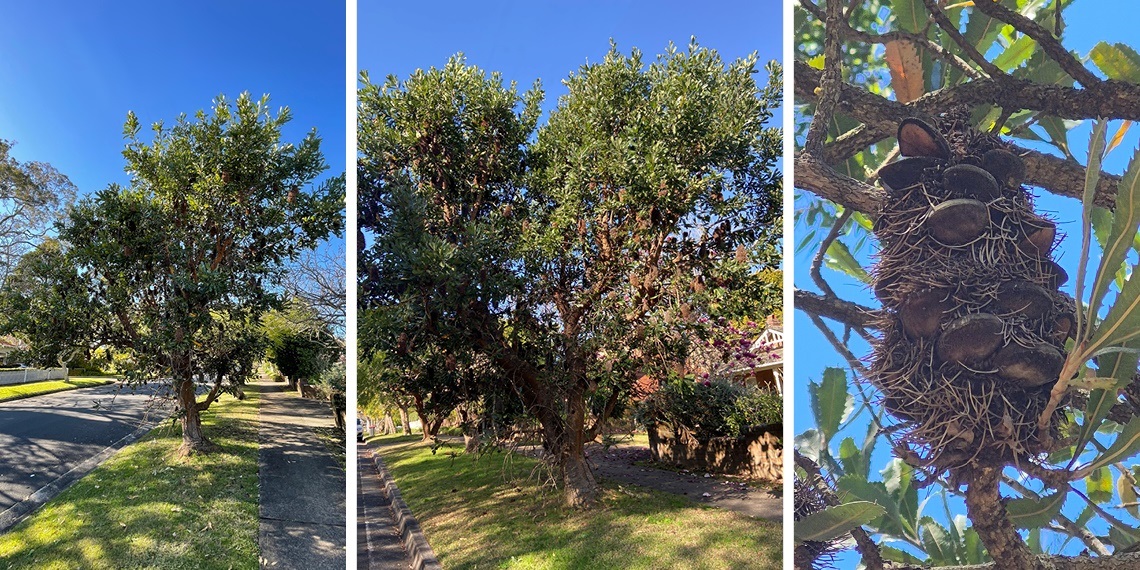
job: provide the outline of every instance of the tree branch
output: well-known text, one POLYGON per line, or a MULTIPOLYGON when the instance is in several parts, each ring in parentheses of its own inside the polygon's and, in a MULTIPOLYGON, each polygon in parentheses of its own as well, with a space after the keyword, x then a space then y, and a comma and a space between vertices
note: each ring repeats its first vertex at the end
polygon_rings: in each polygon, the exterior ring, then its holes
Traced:
POLYGON ((794 292, 794 301, 796 309, 815 315, 828 318, 856 328, 876 328, 878 310, 834 297, 828 297, 803 290, 797 289, 794 292))

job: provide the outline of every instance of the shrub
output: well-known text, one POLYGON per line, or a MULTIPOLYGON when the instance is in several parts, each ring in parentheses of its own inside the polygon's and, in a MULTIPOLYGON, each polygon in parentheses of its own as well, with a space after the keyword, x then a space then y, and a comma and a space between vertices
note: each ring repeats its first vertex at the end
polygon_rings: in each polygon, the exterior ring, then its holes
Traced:
POLYGON ((736 437, 752 426, 770 423, 781 420, 782 414, 782 397, 777 393, 752 387, 743 387, 720 380, 695 381, 692 376, 672 379, 665 383, 643 403, 640 413, 642 421, 667 423, 688 432, 699 440, 706 441, 714 437, 736 437))

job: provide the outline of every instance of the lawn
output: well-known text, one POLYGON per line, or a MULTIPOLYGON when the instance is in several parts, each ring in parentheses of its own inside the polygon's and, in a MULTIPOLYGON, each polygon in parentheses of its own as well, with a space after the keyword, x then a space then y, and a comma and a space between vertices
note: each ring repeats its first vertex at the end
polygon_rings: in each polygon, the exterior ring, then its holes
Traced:
POLYGON ((178 460, 174 453, 181 441, 180 426, 167 422, 108 460, 0 538, 0 557, 5 567, 47 569, 100 568, 147 568, 258 569, 258 459, 257 386, 247 386, 244 402, 225 395, 203 414, 204 432, 218 447, 217 452, 178 460))
POLYGON ((385 436, 373 439, 444 568, 450 570, 484 568, 515 569, 639 569, 680 568, 702 569, 781 568, 781 525, 699 505, 683 497, 609 482, 604 483, 599 506, 580 513, 564 509, 560 492, 540 485, 538 478, 531 475, 537 463, 529 458, 499 454, 478 458, 461 454, 463 446, 446 444, 434 453, 415 436, 385 436))
POLYGON ((105 377, 72 377, 67 381, 55 380, 13 385, 0 386, 0 402, 13 400, 85 387, 98 386, 116 382, 117 378, 105 377))

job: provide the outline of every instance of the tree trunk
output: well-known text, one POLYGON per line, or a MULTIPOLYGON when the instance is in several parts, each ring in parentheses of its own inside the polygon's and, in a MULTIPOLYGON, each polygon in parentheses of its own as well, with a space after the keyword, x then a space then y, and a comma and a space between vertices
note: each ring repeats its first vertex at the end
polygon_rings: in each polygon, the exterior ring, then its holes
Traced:
POLYGON ((564 480, 567 503, 571 508, 590 508, 595 503, 598 493, 597 483, 587 462, 585 454, 586 434, 586 403, 581 389, 573 388, 569 393, 564 451, 559 456, 564 480))
POLYGON ((408 408, 405 406, 400 407, 401 427, 403 435, 411 435, 410 422, 408 408))
POLYGON ((193 381, 189 379, 177 380, 177 405, 181 418, 183 440, 179 450, 180 457, 209 451, 211 446, 209 441, 205 436, 202 430, 201 422, 195 394, 195 386, 193 381))
POLYGON ((1039 567, 1038 562, 1011 522, 999 492, 999 486, 1001 467, 976 467, 965 480, 969 481, 966 493, 966 504, 970 520, 991 557, 1001 568, 1009 570, 1035 570, 1039 567))
POLYGON ((478 452, 480 441, 479 427, 476 414, 469 410, 467 406, 460 406, 458 411, 463 432, 465 453, 474 453, 478 452))
POLYGON ((381 426, 381 430, 384 435, 394 435, 397 431, 393 417, 389 413, 385 413, 381 426))

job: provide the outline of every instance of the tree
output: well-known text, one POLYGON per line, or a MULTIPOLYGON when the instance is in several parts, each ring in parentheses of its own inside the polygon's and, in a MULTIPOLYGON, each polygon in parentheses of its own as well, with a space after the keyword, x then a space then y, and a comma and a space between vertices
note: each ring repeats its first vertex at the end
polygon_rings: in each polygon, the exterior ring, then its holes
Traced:
POLYGON ((54 223, 63 217, 75 198, 76 188, 72 182, 48 163, 35 161, 21 162, 10 155, 14 142, 0 139, 0 282, 5 281, 9 273, 24 254, 34 249, 48 234, 54 223))
POLYGON ((156 122, 151 143, 141 140, 139 120, 130 113, 123 131, 128 142, 123 152, 131 178, 129 188, 113 185, 79 202, 59 229, 60 240, 68 244, 66 263, 90 281, 93 303, 114 322, 116 335, 103 341, 136 352, 142 369, 151 377, 170 378, 183 430, 183 454, 208 449, 209 442, 201 429, 200 415, 221 392, 219 377, 203 402, 196 399, 195 376, 202 373, 210 347, 227 322, 248 323, 279 303, 274 288, 280 286, 287 263, 331 234, 342 231, 343 177, 305 188, 326 168, 314 130, 298 144, 282 142, 281 130, 291 117, 286 107, 274 115, 269 112, 267 96, 256 102, 244 93, 233 104, 219 96, 210 114, 200 110, 192 119, 182 115, 172 128, 156 122))
POLYGON ((627 397, 636 377, 684 360, 686 331, 699 328, 698 315, 761 310, 759 304, 774 297, 760 272, 776 251, 773 235, 779 225, 778 130, 764 127, 779 80, 778 66, 769 67, 773 83, 763 92, 754 81, 755 57, 725 65, 715 52, 693 44, 685 54, 672 48, 651 65, 643 65, 639 51, 625 57, 614 48, 602 63, 586 66, 566 82, 569 90, 531 145, 541 95, 536 88, 524 95, 454 57, 444 68, 418 72, 404 83, 392 77, 382 87, 365 81, 361 93, 360 225, 375 241, 361 252, 360 278, 363 311, 389 310, 388 327, 367 338, 395 355, 430 346, 444 358, 460 358, 470 349, 484 355, 504 376, 542 427, 545 453, 564 485, 570 505, 587 506, 594 501, 597 487, 585 462, 584 446, 627 397))
POLYGON ((1136 120, 1140 57, 1128 46, 1098 44, 1083 61, 1063 45, 1065 3, 984 2, 950 5, 928 1, 854 4, 801 2, 797 14, 798 55, 795 82, 802 145, 795 157, 796 187, 807 191, 796 204, 802 249, 812 251, 811 284, 798 282, 795 301, 851 368, 828 368, 808 388, 817 426, 797 436, 797 566, 806 567, 834 546, 835 533, 820 532, 827 521, 844 520, 868 568, 979 564, 991 559, 996 568, 1126 567, 1137 563, 1126 547, 1136 542, 1135 473, 1125 462, 1136 453, 1136 364, 1132 302, 1137 286, 1124 262, 1139 223, 1131 213, 1136 161, 1123 177, 1100 172, 1108 143, 1107 122, 1094 126, 1085 166, 1077 161, 1069 137, 1076 122, 1096 118, 1136 120), (1053 258, 1058 224, 1033 210, 1031 196, 1023 184, 1053 195, 1082 199, 1085 214, 1077 232, 1083 236, 1074 297, 1057 291, 1061 273, 1053 258), (965 208, 996 215, 978 226, 977 241, 959 242, 936 221, 949 197, 965 208), (923 295, 912 280, 920 276, 936 294, 945 275, 930 269, 938 264, 974 272, 952 296, 923 295), (1000 342, 985 350, 985 334, 955 345, 953 334, 983 321, 1000 324, 1017 343, 1000 342), (840 296, 820 269, 835 269, 831 277, 870 284, 881 308, 840 296), (1005 312, 996 308, 1007 300, 1034 297, 1054 303, 1033 314, 1024 302, 1005 312), (1071 541, 1097 556, 1090 560, 1045 555, 1072 552, 1071 541), (956 345, 979 355, 968 371, 957 360, 956 345), (1085 279, 1088 252, 1104 253, 1091 279, 1085 279), (917 379, 932 383, 901 398, 899 387, 917 379), (868 271, 864 244, 877 245, 879 263, 868 271), (857 347, 866 341, 874 351, 864 367, 857 347), (923 195, 930 200, 909 215, 901 212, 923 195), (1048 153, 1023 141, 1044 141, 1057 150, 1048 153), (1035 353, 1014 366, 1005 355, 1035 353), (979 210, 970 200, 995 190, 979 210), (1099 310, 1114 281, 1115 301, 1099 310), (961 185, 954 177, 966 172, 978 176, 961 185), (884 461, 876 445, 887 444, 891 457, 884 461))
POLYGON ((116 337, 117 331, 94 300, 91 292, 93 286, 88 275, 81 273, 71 262, 62 244, 58 240, 47 238, 37 248, 25 254, 8 275, 0 292, 0 310, 4 316, 0 329, 5 334, 19 334, 29 345, 27 357, 31 362, 46 366, 64 366, 80 353, 85 354, 98 347, 104 339, 116 337))
POLYGON ((288 380, 290 388, 297 387, 299 382, 314 380, 331 365, 334 358, 334 348, 339 346, 339 340, 311 306, 299 298, 292 298, 280 309, 266 314, 262 320, 262 329, 268 340, 268 358, 288 380))

